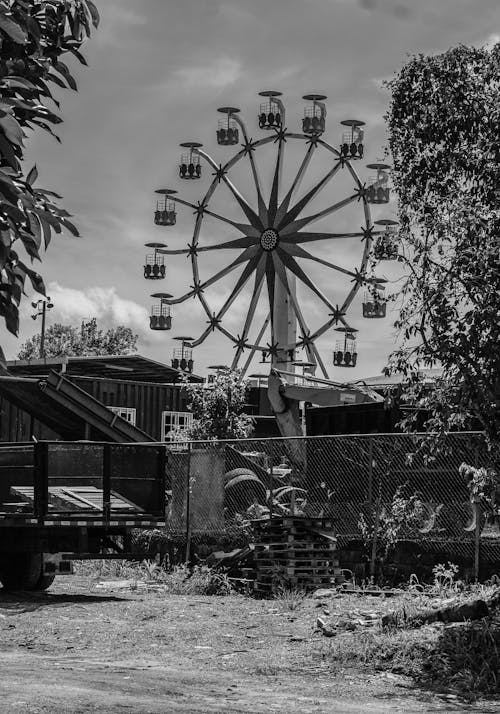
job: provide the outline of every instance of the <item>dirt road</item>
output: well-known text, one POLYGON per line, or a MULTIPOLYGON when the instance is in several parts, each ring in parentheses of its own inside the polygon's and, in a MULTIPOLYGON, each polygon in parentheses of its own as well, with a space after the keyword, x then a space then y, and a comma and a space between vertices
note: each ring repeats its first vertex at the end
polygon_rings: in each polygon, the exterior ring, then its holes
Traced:
POLYGON ((46 595, 0 595, 0 712, 28 714, 85 714, 92 712, 174 713, 237 712, 304 714, 339 712, 364 712, 368 714, 398 712, 497 712, 497 704, 468 705, 415 689, 407 678, 368 671, 334 669, 328 657, 330 642, 314 631, 315 604, 309 601, 292 612, 269 601, 257 601, 240 597, 174 596, 159 592, 134 591, 98 592, 86 578, 60 579, 46 595))

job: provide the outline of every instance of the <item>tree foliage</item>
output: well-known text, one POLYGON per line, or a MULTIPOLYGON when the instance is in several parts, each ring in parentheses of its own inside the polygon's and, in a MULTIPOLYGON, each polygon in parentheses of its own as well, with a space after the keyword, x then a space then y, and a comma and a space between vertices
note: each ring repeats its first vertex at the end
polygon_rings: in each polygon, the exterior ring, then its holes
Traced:
POLYGON ((242 379, 238 371, 226 371, 218 374, 210 384, 186 383, 187 401, 189 410, 193 413, 193 426, 181 434, 183 439, 215 440, 220 439, 242 439, 247 438, 251 435, 254 425, 254 418, 244 413, 246 405, 249 387, 247 381, 242 379))
POLYGON ((0 297, 0 313, 4 318, 7 329, 17 336, 19 325, 19 306, 27 277, 36 292, 45 294, 43 279, 36 271, 26 265, 26 260, 40 260, 40 252, 48 247, 53 233, 61 234, 63 227, 78 237, 78 231, 69 219, 70 214, 57 205, 58 194, 36 186, 38 172, 35 166, 26 174, 23 166, 24 144, 29 132, 39 127, 55 136, 52 127, 60 123, 59 106, 50 89, 51 85, 76 90, 76 83, 62 57, 71 54, 82 64, 87 64, 80 50, 82 43, 91 33, 92 26, 97 27, 99 20, 98 12, 91 0, 0 0, 0 297))
MULTIPOLYGON (((402 338, 400 346, 391 356, 387 372, 403 373, 405 379, 403 396, 429 414, 424 427, 440 436, 446 430, 469 427, 480 422, 490 445, 499 445, 500 334, 500 48, 498 44, 491 51, 461 46, 434 57, 412 57, 396 77, 388 83, 392 98, 387 120, 394 166, 393 179, 399 199, 401 238, 407 271, 400 292, 401 301, 399 318, 396 324, 402 338), (421 369, 442 366, 442 378, 431 392, 422 380, 421 369)), ((414 414, 402 423, 408 430, 415 427, 414 414)))
MULTIPOLYGON (((133 333, 130 328, 122 326, 111 328, 105 331, 98 329, 96 321, 94 320, 80 328, 70 325, 55 324, 48 327, 45 333, 44 353, 46 357, 117 355, 126 355, 136 351, 138 335, 133 333)), ((38 358, 40 351, 40 335, 35 335, 23 344, 18 354, 19 359, 25 360, 38 358)))

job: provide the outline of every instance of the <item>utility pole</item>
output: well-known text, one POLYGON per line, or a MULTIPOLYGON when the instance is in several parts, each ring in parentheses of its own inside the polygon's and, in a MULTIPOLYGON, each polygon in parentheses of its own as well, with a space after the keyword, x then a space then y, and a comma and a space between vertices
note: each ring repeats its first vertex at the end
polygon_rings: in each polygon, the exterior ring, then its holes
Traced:
POLYGON ((32 319, 36 320, 38 316, 42 317, 40 338, 39 357, 42 360, 45 356, 45 338, 46 316, 46 312, 54 307, 50 297, 47 296, 36 301, 32 302, 32 307, 38 311, 32 315, 32 319))

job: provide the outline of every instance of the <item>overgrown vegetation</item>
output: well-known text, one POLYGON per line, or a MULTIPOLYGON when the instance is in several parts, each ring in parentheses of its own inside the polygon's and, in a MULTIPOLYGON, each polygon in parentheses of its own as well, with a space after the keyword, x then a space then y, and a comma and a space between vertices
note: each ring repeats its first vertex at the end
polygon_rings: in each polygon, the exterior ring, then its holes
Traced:
POLYGON ((249 385, 248 380, 242 378, 239 371, 225 370, 219 372, 210 384, 199 384, 186 381, 184 388, 187 394, 187 406, 193 415, 193 422, 191 427, 178 432, 175 436, 179 441, 194 440, 245 439, 250 437, 254 428, 254 418, 244 412, 247 406, 249 385))
POLYGON ((390 503, 386 506, 381 504, 380 497, 373 505, 367 518, 363 512, 359 517, 358 525, 368 556, 373 557, 380 566, 382 573, 385 565, 398 542, 404 538, 411 538, 424 524, 427 511, 423 499, 423 495, 417 492, 409 493, 408 484, 402 484, 396 490, 390 503))
POLYGON ((394 164, 393 178, 399 201, 400 235, 406 269, 405 281, 398 285, 398 296, 402 303, 397 324, 403 342, 392 356, 387 371, 404 375, 402 397, 418 409, 408 413, 402 425, 411 431, 424 414, 423 427, 437 444, 445 432, 481 424, 490 447, 499 449, 500 343, 500 256, 497 243, 500 229, 499 177, 500 140, 498 129, 500 114, 500 43, 490 50, 459 46, 439 55, 412 57, 388 86, 392 96, 387 119, 390 147, 394 164), (441 379, 430 390, 421 369, 434 366, 443 368, 441 379))
POLYGON ((203 564, 191 566, 184 564, 175 565, 169 568, 168 561, 159 562, 152 560, 137 562, 114 560, 98 560, 94 561, 75 561, 75 572, 80 575, 100 580, 116 578, 131 581, 131 589, 136 589, 140 583, 164 586, 166 593, 178 595, 229 595, 233 589, 227 575, 203 564))

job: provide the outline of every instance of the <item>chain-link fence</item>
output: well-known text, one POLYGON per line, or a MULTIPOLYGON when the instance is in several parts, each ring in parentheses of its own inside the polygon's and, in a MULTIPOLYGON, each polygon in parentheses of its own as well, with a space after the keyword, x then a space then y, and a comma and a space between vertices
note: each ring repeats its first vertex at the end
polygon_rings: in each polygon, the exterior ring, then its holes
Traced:
POLYGON ((432 456, 418 450, 420 436, 398 434, 352 435, 188 443, 169 453, 167 471, 169 495, 167 529, 170 537, 183 544, 188 554, 194 546, 215 545, 229 549, 243 545, 250 537, 252 519, 289 514, 330 518, 335 524, 339 548, 351 553, 362 546, 372 564, 389 539, 415 546, 421 559, 424 552, 438 553, 447 559, 473 563, 479 547, 482 561, 491 561, 500 558, 500 533, 488 523, 484 510, 476 514, 465 479, 458 472, 463 462, 476 467, 492 465, 481 433, 474 432, 449 433, 441 450, 432 456))

